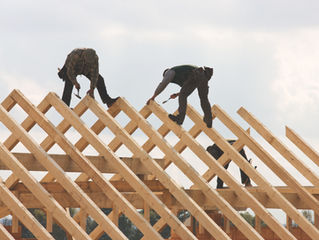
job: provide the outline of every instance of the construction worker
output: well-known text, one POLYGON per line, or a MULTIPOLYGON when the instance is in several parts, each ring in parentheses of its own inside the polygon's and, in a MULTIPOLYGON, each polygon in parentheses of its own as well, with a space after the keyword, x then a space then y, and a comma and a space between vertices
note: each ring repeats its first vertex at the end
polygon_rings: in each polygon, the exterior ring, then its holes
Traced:
POLYGON ((64 65, 60 71, 59 69, 58 75, 65 83, 63 92, 62 99, 69 107, 70 105, 71 98, 73 86, 77 89, 79 94, 80 86, 76 78, 79 75, 83 75, 87 77, 90 81, 90 89, 86 92, 94 99, 94 89, 97 88, 102 101, 104 103, 109 107, 118 99, 116 98, 112 98, 108 95, 103 77, 99 73, 99 60, 97 55, 94 49, 88 48, 77 48, 72 51, 67 57, 64 65))
MULTIPOLYGON (((214 144, 210 146, 205 149, 217 160, 222 156, 224 152, 215 144, 214 144)), ((244 186, 246 187, 250 187, 252 186, 251 183, 249 176, 247 176, 240 168, 241 180, 242 184, 246 185, 244 186)), ((217 183, 217 189, 222 188, 223 188, 223 182, 218 176, 217 183)), ((238 152, 250 163, 250 160, 248 160, 246 155, 244 149, 242 149, 238 152)), ((235 141, 236 140, 228 140, 228 142, 232 145, 235 141)), ((223 167, 226 169, 228 168, 230 162, 223 167)))
POLYGON ((154 101, 157 96, 166 88, 169 83, 173 83, 178 84, 181 88, 180 93, 172 94, 171 97, 172 98, 179 96, 179 102, 178 115, 176 116, 169 114, 169 118, 181 126, 185 118, 186 111, 187 105, 187 97, 197 88, 201 104, 204 114, 204 121, 209 128, 213 127, 212 126, 212 118, 211 107, 208 98, 208 82, 211 78, 213 74, 213 68, 207 67, 199 67, 191 65, 182 65, 180 66, 176 66, 165 70, 163 74, 163 79, 156 89, 153 95, 147 102, 148 105, 151 100, 154 101))

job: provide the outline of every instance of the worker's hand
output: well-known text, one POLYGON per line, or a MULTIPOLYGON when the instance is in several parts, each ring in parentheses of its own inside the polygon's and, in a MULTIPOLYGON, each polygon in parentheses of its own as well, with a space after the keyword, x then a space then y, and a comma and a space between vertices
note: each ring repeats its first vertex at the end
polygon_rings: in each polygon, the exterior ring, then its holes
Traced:
POLYGON ((171 97, 169 98, 174 99, 178 96, 179 96, 179 93, 175 93, 169 96, 171 97))
POLYGON ((155 100, 155 96, 153 96, 147 101, 147 105, 149 105, 150 101, 154 101, 155 100))
POLYGON ((77 90, 79 90, 81 88, 79 83, 77 81, 74 85, 77 90))
POLYGON ((87 92, 87 93, 90 97, 94 98, 94 89, 89 89, 87 92))

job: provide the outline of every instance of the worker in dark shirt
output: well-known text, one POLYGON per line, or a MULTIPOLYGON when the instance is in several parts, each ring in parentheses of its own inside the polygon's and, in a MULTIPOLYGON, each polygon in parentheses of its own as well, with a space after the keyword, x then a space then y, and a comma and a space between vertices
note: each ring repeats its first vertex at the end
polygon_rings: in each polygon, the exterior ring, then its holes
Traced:
POLYGON ((170 119, 180 125, 182 124, 185 118, 186 111, 187 105, 187 97, 197 88, 201 104, 202 109, 204 113, 204 121, 209 128, 213 127, 212 126, 212 119, 211 106, 208 99, 208 91, 209 89, 208 82, 211 78, 213 74, 213 68, 207 67, 199 67, 191 65, 183 65, 179 66, 176 66, 172 68, 166 69, 163 74, 163 79, 156 89, 153 95, 147 102, 148 105, 151 100, 153 100, 166 88, 169 83, 173 83, 178 84, 181 88, 180 92, 176 94, 172 94, 170 98, 174 98, 179 95, 179 102, 178 115, 176 116, 169 114, 170 119))
POLYGON ((69 107, 70 105, 71 98, 73 86, 79 91, 80 85, 76 79, 77 75, 83 75, 87 77, 90 81, 90 88, 87 92, 90 96, 94 98, 94 89, 97 88, 102 101, 104 103, 109 107, 118 99, 116 98, 112 98, 108 95, 103 77, 99 73, 99 60, 97 55, 94 49, 86 48, 77 48, 72 51, 67 57, 64 65, 60 71, 59 69, 58 75, 65 83, 63 92, 62 99, 69 107))
MULTIPOLYGON (((208 147, 207 146, 207 150, 216 160, 218 159, 222 156, 224 152, 215 144, 212 145, 208 147)), ((242 184, 246 185, 244 186, 246 187, 250 187, 252 186, 251 183, 249 176, 247 176, 240 168, 241 180, 242 184)), ((222 188, 223 188, 223 182, 218 176, 217 183, 217 189, 222 188)), ((251 161, 249 160, 248 160, 246 155, 244 149, 242 149, 238 152, 249 162, 251 161)), ((236 140, 228 140, 228 142, 232 145, 235 141, 236 140)), ((230 162, 224 166, 225 169, 229 168, 228 167, 230 162)))

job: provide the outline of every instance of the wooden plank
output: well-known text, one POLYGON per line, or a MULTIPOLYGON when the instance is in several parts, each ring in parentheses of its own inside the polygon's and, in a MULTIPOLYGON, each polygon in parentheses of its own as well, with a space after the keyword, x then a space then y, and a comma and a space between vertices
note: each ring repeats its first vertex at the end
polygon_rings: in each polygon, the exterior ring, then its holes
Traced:
POLYGON ((18 230, 13 228, 18 228, 18 218, 37 238, 42 239, 54 239, 46 230, 35 218, 23 205, 18 199, 4 184, 1 178, 0 179, 0 197, 1 201, 5 203, 8 208, 14 213, 15 218, 12 218, 12 232, 17 234, 18 230))
MULTIPOLYGON (((6 126, 11 132, 20 136, 20 140, 29 151, 34 154, 34 155, 50 172, 65 188, 71 196, 79 202, 83 208, 85 208, 88 212, 95 220, 97 222, 103 226, 105 231, 109 232, 109 235, 119 239, 127 239, 121 231, 117 228, 115 228, 113 224, 105 215, 87 195, 73 182, 55 162, 27 133, 22 127, 15 123, 15 121, 5 112, 0 105, 0 113, 1 119, 6 126)), ((54 128, 52 124, 47 121, 42 113, 35 108, 31 103, 27 101, 21 93, 17 91, 13 91, 12 96, 25 111, 28 112, 29 116, 33 117, 41 127, 47 126, 51 126, 54 128)), ((73 233, 72 236, 78 236, 83 238, 82 234, 77 233, 73 233)), ((76 224, 77 231, 78 233, 80 228, 76 224)), ((74 228, 74 224, 70 227, 74 228)), ((85 236, 89 237, 88 236, 85 232, 85 236)), ((84 233, 83 229, 81 232, 84 233)))
POLYGON ((319 215, 318 214, 314 214, 314 225, 318 230, 319 228, 319 215))
MULTIPOLYGON (((319 177, 308 167, 291 151, 272 133, 254 116, 245 109, 246 108, 241 107, 237 112, 240 116, 258 132, 267 142, 271 145, 284 157, 307 179, 315 186, 319 187, 319 177)), ((319 213, 319 202, 317 201, 311 196, 312 201, 313 203, 314 209, 317 209, 316 213, 319 213)), ((309 196, 306 198, 307 200, 309 196)))
MULTIPOLYGON (((0 219, 5 217, 11 214, 10 213, 10 212, 7 207, 3 206, 1 207, 0 208, 0 219)), ((0 200, 0 204, 3 205, 3 204, 0 200)))
MULTIPOLYGON (((210 168, 201 176, 205 179, 205 180, 209 182, 210 181, 216 176, 215 170, 210 168)), ((217 161, 223 166, 224 166, 230 162, 232 160, 226 155, 228 154, 223 154, 217 161)), ((238 139, 232 146, 238 151, 240 151, 244 146, 244 145, 240 139, 238 139)), ((196 188, 196 185, 192 185, 191 188, 191 189, 196 188)), ((248 134, 250 131, 250 129, 247 129, 248 134)))
MULTIPOLYGON (((67 207, 78 208, 81 206, 56 182, 54 183, 42 183, 42 186, 59 202, 62 207, 66 208, 67 207)), ((94 182, 88 183, 79 183, 79 186, 87 193, 90 198, 94 199, 99 208, 112 208, 112 203, 94 182)), ((37 199, 24 185, 20 183, 13 189, 18 192, 20 201, 28 208, 41 208, 44 206, 37 199)), ((250 207, 249 202, 242 201, 236 194, 234 190, 227 188, 217 190, 220 195, 236 209, 245 209, 250 207)), ((199 190, 185 190, 185 192, 205 210, 213 210, 217 208, 215 202, 208 198, 199 190)), ((247 189, 264 207, 278 209, 278 206, 276 202, 267 196, 266 192, 262 188, 255 187, 247 189)), ((299 198, 297 194, 292 192, 288 189, 284 188, 277 188, 287 200, 297 208, 300 209, 309 209, 309 206, 299 198)), ((144 199, 134 192, 126 192, 127 188, 122 187, 122 190, 124 190, 123 195, 135 208, 140 209, 144 208, 144 199)), ((168 207, 171 208, 175 206, 183 210, 183 206, 178 203, 172 195, 166 193, 167 189, 164 190, 159 190, 163 193, 157 193, 158 198, 168 207)), ((314 192, 314 196, 319 200, 319 194, 314 192)), ((1 202, 0 207, 4 207, 1 202)), ((310 187, 309 191, 312 191, 310 187)))
MULTIPOLYGON (((161 232, 166 226, 167 225, 165 220, 161 218, 153 225, 153 227, 156 231, 161 232)), ((142 240, 147 240, 145 237, 145 236, 140 239, 142 240)))
MULTIPOLYGON (((193 209, 193 211, 197 211, 199 217, 205 226, 205 227, 209 228, 211 233, 215 233, 223 239, 227 239, 229 237, 221 230, 217 226, 197 204, 186 197, 187 196, 185 192, 181 190, 179 186, 175 182, 171 181, 170 177, 156 164, 154 162, 150 156, 142 149, 140 147, 128 133, 115 122, 111 122, 110 117, 101 109, 92 100, 88 99, 88 103, 90 108, 100 119, 105 121, 105 124, 108 124, 109 129, 115 134, 121 138, 121 140, 130 151, 134 153, 134 155, 141 158, 145 164, 160 181, 164 185, 170 186, 170 192, 174 193, 174 196, 180 199, 187 203, 188 209, 193 209)), ((142 116, 130 106, 129 107, 123 99, 119 99, 120 107, 125 112, 128 108, 134 114, 139 116, 139 122, 143 121, 145 126, 146 124, 149 128, 150 126, 142 116)), ((160 216, 166 220, 167 218, 163 213, 163 209, 159 208, 153 203, 151 205, 154 209, 160 216)), ((179 228, 173 227, 167 220, 167 222, 176 233, 180 236, 185 237, 179 228)), ((185 224, 180 223, 180 227, 188 229, 183 225, 185 224)), ((129 115, 132 120, 136 118, 133 116, 129 115)), ((140 129, 148 135, 145 131, 145 129, 140 129)), ((154 135, 158 133, 153 130, 154 135)))
POLYGON ((286 216, 286 227, 290 232, 292 229, 292 220, 287 214, 286 216))
MULTIPOLYGON (((82 172, 81 168, 75 163, 73 161, 68 155, 62 154, 48 154, 65 172, 82 172)), ((36 159, 33 154, 27 153, 12 153, 29 171, 46 171, 46 168, 41 165, 36 159)), ((110 160, 106 159, 102 156, 86 156, 86 158, 90 160, 97 169, 103 173, 117 173, 118 171, 110 164, 110 160)), ((146 167, 142 164, 139 158, 135 158, 121 157, 120 159, 137 174, 150 174, 146 167)), ((164 159, 154 159, 160 166, 164 167, 164 159)), ((7 166, 1 162, 0 158, 0 170, 9 170, 7 166)))
MULTIPOLYGON (((10 151, 17 145, 19 141, 18 140, 12 133, 6 140, 3 145, 10 151)), ((8 111, 9 111, 13 108, 16 103, 10 95, 2 102, 2 106, 8 111)), ((35 124, 35 122, 29 117, 27 117, 21 124, 22 127, 27 131, 29 131, 35 124)), ((8 178, 5 183, 8 188, 10 188, 16 184, 18 182, 19 178, 13 174, 8 177, 8 178)), ((38 109, 44 113, 45 113, 49 110, 51 106, 46 103, 45 101, 40 101, 42 102, 38 105, 38 109)))
MULTIPOLYGON (((178 153, 182 153, 186 148, 186 146, 180 139, 174 146, 174 148, 178 153)), ((197 126, 195 125, 189 130, 189 134, 195 138, 201 133, 201 129, 197 126)), ((150 140, 148 140, 142 147, 148 152, 150 152, 156 145, 150 140), (150 144, 151 142, 152 144, 152 145, 150 144)), ((162 137, 166 137, 164 136, 170 131, 164 123, 163 125, 159 130, 158 133, 162 135, 162 137), (160 131, 162 128, 163 126, 163 129, 164 130, 160 131)), ((170 157, 165 156, 164 158, 165 160, 163 168, 164 170, 169 167, 172 162, 169 158, 170 157)), ((154 179, 154 176, 153 178, 150 179, 154 179)))
POLYGON ((17 216, 15 215, 17 214, 12 214, 12 233, 18 233, 19 231, 19 220, 17 216))
MULTIPOLYGON (((47 96, 50 102, 64 118, 68 120, 79 133, 86 138, 87 141, 102 155, 106 158, 114 159, 112 161, 113 165, 117 168, 123 177, 151 206, 162 216, 166 216, 169 223, 171 227, 179 228, 181 232, 182 231, 184 239, 194 239, 190 231, 174 216, 170 212, 156 196, 153 192, 149 190, 137 176, 124 164, 123 164, 108 146, 105 145, 90 129, 83 125, 80 119, 74 114, 70 111, 66 111, 62 109, 61 100, 57 98, 55 94, 52 93, 47 96)), ((96 114, 95 109, 96 110, 103 115, 97 115, 105 124, 110 125, 116 125, 116 123, 111 115, 103 108, 99 105, 90 97, 87 97, 82 100, 86 103, 84 104, 89 104, 90 109, 96 114), (108 117, 105 122, 106 116, 108 117)), ((151 226, 143 217, 144 226, 151 226)), ((122 137, 122 132, 117 131, 115 135, 122 137)), ((161 237, 152 227, 152 234, 156 232, 156 236, 161 237)), ((69 153, 71 157, 72 153, 69 153)), ((71 159, 74 159, 73 155, 71 159)), ((144 159, 141 160, 144 162, 144 159)))
MULTIPOLYGON (((268 218, 269 223, 276 225, 283 236, 284 234, 287 239, 294 239, 294 237, 283 228, 281 226, 279 222, 268 214, 264 207, 244 188, 236 181, 230 173, 225 170, 223 166, 220 166, 214 158, 193 138, 183 129, 175 123, 169 119, 166 113, 159 105, 152 102, 150 103, 150 107, 155 114, 164 122, 166 122, 167 126, 208 166, 213 169, 216 169, 216 173, 227 183, 227 185, 235 189, 237 194, 242 198, 250 202, 251 207, 263 214, 265 214, 264 218, 268 218)), ((228 219, 230 219, 245 236, 250 239, 257 238, 261 238, 260 234, 247 223, 231 205, 219 196, 216 192, 203 178, 193 171, 194 173, 189 171, 190 167, 186 167, 180 164, 174 162, 192 182, 199 187, 207 197, 215 201, 218 207, 228 219)), ((230 146, 225 139, 224 139, 214 131, 205 127, 205 134, 208 131, 215 136, 214 138, 214 142, 220 141, 228 146, 230 146)), ((239 155, 241 160, 242 156, 236 151, 234 151, 237 158, 239 155)), ((195 124, 204 124, 201 119, 195 124)), ((246 160, 243 161, 249 165, 246 160)))
MULTIPOLYGON (((87 109, 87 108, 81 101, 73 110, 78 116, 82 116, 82 115, 87 109)), ((42 142, 41 146, 47 151, 52 147, 55 142, 52 140, 50 136, 49 136, 42 142)), ((71 126, 67 121, 63 120, 62 121, 59 125, 58 123, 57 129, 63 133, 64 133, 69 130, 71 126)), ((98 134, 106 127, 100 122, 102 121, 97 120, 97 122, 92 126, 92 130, 98 134)), ((88 144, 83 137, 75 144, 75 147, 79 149, 79 151, 83 151, 88 145, 88 144)), ((120 111, 116 109, 116 104, 113 104, 111 108, 108 109, 111 115, 115 117, 120 111)), ((81 173, 79 177, 78 177, 76 181, 85 181, 89 179, 87 175, 85 173, 81 173)), ((46 178, 50 179, 47 175, 46 178)))
MULTIPOLYGON (((86 210, 81 210, 80 219, 80 225, 83 230, 86 231, 86 227, 88 215, 85 211, 86 210)), ((117 225, 115 224, 115 226, 119 226, 117 225)))
POLYGON ((116 204, 113 203, 112 212, 112 220, 115 225, 118 226, 119 222, 119 218, 120 214, 119 209, 116 205, 116 204))
MULTIPOLYGON (((144 219, 129 202, 124 199, 121 195, 104 177, 89 160, 70 143, 62 133, 55 128, 53 124, 26 99, 24 97, 19 91, 14 91, 12 96, 18 103, 32 118, 36 120, 39 125, 47 134, 53 138, 56 142, 83 170, 87 174, 98 184, 106 195, 118 204, 137 227, 145 234, 157 239, 161 238, 159 234, 155 232, 152 228, 144 219)), ((114 238, 119 239, 126 238, 120 230, 114 226, 114 225, 85 193, 73 182, 68 180, 68 178, 63 172, 57 164, 54 164, 57 166, 52 167, 51 173, 65 188, 75 199, 79 200, 80 203, 95 220, 99 224, 105 227, 106 232, 114 238)), ((43 149, 27 141, 24 145, 40 160, 47 163, 43 164, 46 166, 50 165, 54 162, 43 149)), ((59 99, 56 95, 51 93, 52 94, 47 95, 46 100, 50 101, 50 96, 54 98, 54 102, 58 102, 62 111, 78 118, 78 116, 59 99)), ((84 124, 80 123, 82 128, 84 124)), ((50 104, 54 105, 51 101, 50 104)), ((121 162, 118 158, 117 161, 121 162)))
POLYGON ((0 226, 0 239, 7 240, 14 240, 14 238, 6 229, 1 223, 0 226))
MULTIPOLYGON (((228 235, 229 234, 231 233, 231 229, 229 228, 231 227, 230 224, 231 226, 230 221, 228 218, 224 216, 225 227, 225 231, 228 235)), ((257 229, 256 230, 260 233, 257 229)))
MULTIPOLYGON (((81 189, 87 193, 101 192, 100 188, 99 187, 95 182, 91 181, 89 182, 78 182, 77 184, 81 189)), ((48 192, 53 193, 58 193, 65 192, 64 186, 56 182, 49 182, 47 183, 41 183, 41 184, 48 192)), ((143 183, 151 190, 155 192, 159 192, 167 190, 166 189, 159 181, 155 180, 143 180, 143 183)), ((124 181, 110 181, 110 182, 118 191, 123 192, 135 192, 135 189, 129 185, 124 181)), ((19 194, 29 192, 29 190, 22 183, 18 183, 13 189, 15 191, 19 193, 19 194)))
POLYGON ((287 138, 291 141, 307 156, 318 166, 319 166, 319 153, 313 148, 308 144, 307 144, 305 140, 300 137, 297 133, 290 128, 286 126, 286 134, 287 138))
MULTIPOLYGON (((293 239, 294 237, 282 227, 280 223, 276 219, 272 217, 266 209, 244 188, 235 180, 233 178, 224 168, 220 166, 214 158, 204 149, 185 131, 177 127, 178 126, 171 121, 170 125, 175 134, 180 137, 183 142, 201 159, 208 165, 210 169, 215 170, 218 174, 227 184, 229 186, 233 188, 238 196, 246 202, 250 202, 250 206, 258 215, 262 216, 264 221, 271 226, 276 228, 277 233, 286 238, 293 239)), ((201 128, 215 143, 220 142, 225 146, 229 148, 230 146, 225 139, 213 129, 207 128, 202 120, 202 117, 190 106, 188 106, 188 115, 196 124, 201 126, 201 128)), ((252 171, 253 167, 236 151, 233 151, 232 157, 239 157, 241 162, 243 159, 246 167, 249 166, 252 171)), ((157 114, 161 116, 163 121, 167 117, 158 107, 157 114)), ((236 226, 236 222, 226 215, 230 213, 225 212, 226 217, 229 218, 236 226)), ((221 211, 230 210, 223 208, 219 207, 221 211)), ((239 168, 243 169, 242 167, 239 168)))
MULTIPOLYGON (((0 144, 0 155, 3 160, 12 170, 15 174, 19 176, 24 183, 41 202, 46 208, 54 210, 53 214, 55 218, 59 220, 64 226, 66 226, 69 231, 80 239, 89 239, 85 232, 83 232, 73 220, 74 219, 66 217, 64 209, 54 200, 51 196, 29 173, 21 164, 5 147, 1 142, 0 144)), ((0 110, 1 119, 4 119, 2 115, 0 110)), ((1 105, 0 107, 1 111, 2 109, 1 105)), ((15 128, 18 129, 17 125, 15 128)))
POLYGON ((255 215, 255 228, 260 234, 262 230, 261 229, 261 220, 259 216, 255 215))
POLYGON ((150 207, 144 200, 144 209, 143 207, 144 211, 144 217, 149 223, 150 221, 150 207))
MULTIPOLYGON (((152 161, 147 161, 145 162, 150 169, 154 169, 153 174, 160 180, 163 185, 167 187, 177 200, 188 210, 194 215, 196 215, 199 220, 208 232, 215 237, 218 236, 219 239, 228 239, 229 237, 218 227, 216 223, 212 221, 208 215, 194 202, 186 196, 184 191, 172 181, 170 177, 163 171, 152 164, 151 165, 152 161)), ((136 112, 127 102, 120 98, 121 107, 124 112, 132 119, 138 123, 140 129, 154 141, 157 145, 165 154, 169 154, 175 164, 191 179, 197 179, 197 181, 201 181, 200 177, 182 157, 163 139, 161 135, 156 132, 146 121, 143 117, 136 112)), ((208 188, 205 192, 209 191, 210 186, 203 182, 202 182, 204 186, 208 188)), ((140 151, 142 155, 146 153, 140 149, 136 149, 134 152, 140 151)), ((147 160, 147 156, 145 156, 146 161, 147 160)), ((125 140, 123 137, 123 143, 125 140)), ((168 113, 163 113, 166 115, 168 113)))
MULTIPOLYGON (((213 109, 213 114, 217 116, 236 136, 244 141, 245 145, 250 148, 251 151, 255 153, 257 157, 258 157, 279 176, 287 183, 287 185, 294 189, 300 194, 301 198, 305 200, 309 199, 308 194, 300 185, 296 180, 292 178, 288 172, 280 165, 276 161, 272 156, 268 153, 250 136, 235 122, 218 106, 214 104, 213 109)), ((275 199, 279 207, 287 213, 309 236, 315 239, 318 238, 319 240, 319 231, 313 227, 313 225, 309 223, 309 221, 303 217, 301 213, 296 210, 283 196, 249 165, 249 167, 244 167, 244 161, 236 162, 236 163, 243 171, 251 177, 254 176, 253 178, 254 182, 260 186, 264 187, 270 197, 275 199)), ((222 144, 218 142, 218 144, 225 153, 229 144, 222 146, 222 144)), ((312 201, 307 201, 307 203, 313 206, 312 201)), ((276 230, 272 228, 273 231, 276 230)), ((228 152, 232 153, 233 151, 228 152)))
POLYGON ((46 228, 48 232, 52 233, 53 231, 53 216, 51 212, 52 211, 47 210, 45 211, 46 213, 46 228))

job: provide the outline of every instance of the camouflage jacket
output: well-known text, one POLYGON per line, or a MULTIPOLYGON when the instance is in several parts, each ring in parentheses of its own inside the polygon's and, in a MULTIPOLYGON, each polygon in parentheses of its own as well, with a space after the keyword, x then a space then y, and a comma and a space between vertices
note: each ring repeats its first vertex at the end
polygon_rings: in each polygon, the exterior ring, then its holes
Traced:
POLYGON ((67 70, 67 75, 70 81, 74 84, 77 82, 76 77, 77 75, 81 75, 81 74, 85 76, 91 81, 90 86, 91 90, 95 88, 98 80, 99 74, 99 68, 98 57, 94 49, 86 48, 79 48, 75 49, 70 53, 68 55, 65 62, 65 66, 67 70))

